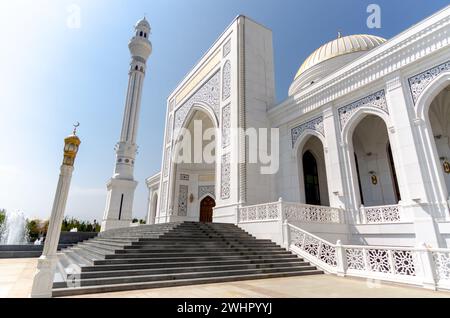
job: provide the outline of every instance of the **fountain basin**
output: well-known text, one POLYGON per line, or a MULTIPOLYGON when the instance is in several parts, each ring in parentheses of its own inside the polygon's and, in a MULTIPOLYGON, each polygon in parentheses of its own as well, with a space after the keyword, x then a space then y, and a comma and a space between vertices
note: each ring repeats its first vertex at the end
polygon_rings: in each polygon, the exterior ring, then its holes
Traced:
MULTIPOLYGON (((41 256, 43 249, 44 245, 35 245, 32 243, 28 244, 16 245, 0 245, 0 259, 13 258, 36 258, 41 256)), ((78 243, 89 239, 95 237, 99 233, 91 232, 61 232, 60 241, 59 240, 58 250, 70 247, 78 243)))

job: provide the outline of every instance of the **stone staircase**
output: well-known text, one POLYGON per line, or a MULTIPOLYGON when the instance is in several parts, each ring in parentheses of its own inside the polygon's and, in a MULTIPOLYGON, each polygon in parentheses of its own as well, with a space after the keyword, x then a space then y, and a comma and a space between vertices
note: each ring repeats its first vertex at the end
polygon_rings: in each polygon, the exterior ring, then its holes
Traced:
POLYGON ((269 240, 258 240, 240 228, 232 224, 182 222, 153 225, 147 225, 131 228, 106 231, 95 238, 78 244, 63 251, 59 256, 58 272, 55 276, 52 296, 56 297, 96 293, 211 283, 256 279, 320 274, 324 273, 269 240))

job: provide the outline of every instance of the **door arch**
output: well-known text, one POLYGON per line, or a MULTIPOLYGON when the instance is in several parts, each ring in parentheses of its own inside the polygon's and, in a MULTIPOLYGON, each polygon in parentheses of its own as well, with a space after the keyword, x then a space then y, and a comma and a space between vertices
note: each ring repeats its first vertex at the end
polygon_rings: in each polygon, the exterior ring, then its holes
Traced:
POLYGON ((313 154, 308 150, 303 155, 303 171, 304 177, 305 199, 305 203, 312 205, 321 205, 320 192, 319 178, 317 161, 313 154))
POLYGON ((205 223, 212 223, 213 219, 213 209, 216 205, 216 203, 214 199, 210 196, 206 196, 200 203, 200 222, 205 223))

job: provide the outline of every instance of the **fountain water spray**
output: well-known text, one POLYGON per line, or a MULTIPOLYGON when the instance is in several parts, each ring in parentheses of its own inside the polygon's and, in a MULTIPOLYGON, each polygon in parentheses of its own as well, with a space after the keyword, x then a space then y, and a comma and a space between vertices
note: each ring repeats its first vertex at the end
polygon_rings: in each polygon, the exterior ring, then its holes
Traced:
POLYGON ((23 212, 17 211, 15 212, 7 212, 5 220, 3 224, 0 229, 0 245, 19 245, 28 244, 28 238, 29 240, 26 217, 23 212))

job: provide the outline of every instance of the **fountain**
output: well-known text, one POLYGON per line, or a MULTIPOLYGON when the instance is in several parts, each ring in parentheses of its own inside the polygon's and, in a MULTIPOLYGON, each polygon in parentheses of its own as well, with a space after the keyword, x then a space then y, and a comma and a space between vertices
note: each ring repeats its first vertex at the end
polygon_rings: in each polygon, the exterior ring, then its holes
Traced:
POLYGON ((28 233, 27 224, 26 218, 23 212, 18 211, 14 212, 7 212, 5 220, 0 229, 0 245, 24 245, 29 243, 28 237, 28 233))

